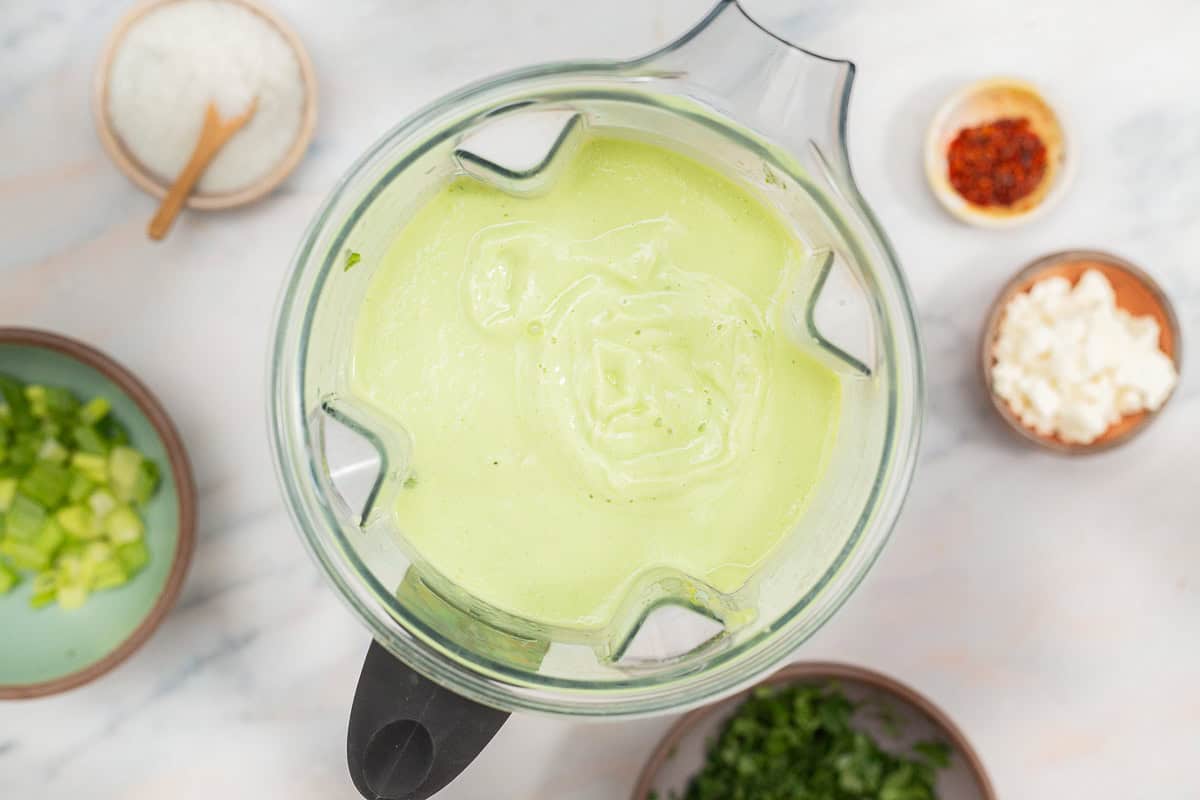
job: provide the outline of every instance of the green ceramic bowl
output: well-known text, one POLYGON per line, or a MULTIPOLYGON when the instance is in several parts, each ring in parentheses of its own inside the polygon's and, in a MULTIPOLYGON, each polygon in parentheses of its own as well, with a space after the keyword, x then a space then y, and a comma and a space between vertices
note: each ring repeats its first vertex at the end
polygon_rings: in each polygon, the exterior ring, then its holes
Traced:
POLYGON ((37 697, 69 690, 97 678, 128 658, 152 633, 175 601, 192 555, 195 531, 195 490, 189 463, 178 433, 157 400, 131 373, 103 354, 79 342, 50 333, 16 328, 0 328, 0 371, 25 381, 67 387, 84 399, 101 394, 111 401, 114 415, 126 426, 134 445, 164 468, 161 487, 144 511, 150 563, 128 583, 116 589, 94 593, 82 608, 68 612, 53 604, 37 611, 28 605, 32 582, 27 579, 9 594, 0 596, 0 700, 37 697))

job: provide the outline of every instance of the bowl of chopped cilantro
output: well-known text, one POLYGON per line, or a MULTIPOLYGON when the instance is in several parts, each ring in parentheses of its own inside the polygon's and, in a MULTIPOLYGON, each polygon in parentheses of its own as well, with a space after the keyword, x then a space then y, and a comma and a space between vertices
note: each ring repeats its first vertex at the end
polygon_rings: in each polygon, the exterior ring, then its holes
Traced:
POLYGON ((37 697, 69 690, 101 676, 129 657, 155 630, 178 595, 192 553, 195 525, 195 491, 186 453, 176 429, 157 400, 136 377, 107 356, 78 341, 47 332, 15 328, 0 329, 0 700, 37 697))
POLYGON ((996 793, 980 759, 960 729, 928 699, 896 680, 861 667, 832 663, 802 663, 790 665, 754 687, 728 699, 686 714, 669 730, 644 767, 631 797, 635 800, 995 800, 996 793))

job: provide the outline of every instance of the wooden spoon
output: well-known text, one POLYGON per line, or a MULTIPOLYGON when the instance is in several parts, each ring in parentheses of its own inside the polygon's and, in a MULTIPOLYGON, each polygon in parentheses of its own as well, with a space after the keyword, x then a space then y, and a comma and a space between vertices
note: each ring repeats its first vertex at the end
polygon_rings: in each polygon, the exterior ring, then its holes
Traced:
POLYGON ((222 119, 215 103, 210 101, 206 109, 203 129, 189 161, 164 198, 156 214, 148 226, 148 236, 154 240, 163 240, 195 185, 212 160, 228 140, 250 120, 257 108, 257 98, 254 98, 243 113, 228 119, 222 119))

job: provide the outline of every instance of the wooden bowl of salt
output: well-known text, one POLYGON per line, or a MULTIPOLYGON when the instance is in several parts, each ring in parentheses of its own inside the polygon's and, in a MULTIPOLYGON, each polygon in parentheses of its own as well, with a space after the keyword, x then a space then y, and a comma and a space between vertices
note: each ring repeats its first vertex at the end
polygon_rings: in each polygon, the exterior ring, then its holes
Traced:
POLYGON ((226 209, 256 201, 275 189, 297 166, 312 139, 317 115, 317 90, 313 66, 299 38, 282 19, 247 0, 151 0, 133 8, 116 24, 103 50, 93 83, 93 112, 99 139, 116 165, 133 183, 156 198, 163 198, 191 156, 200 135, 208 102, 214 102, 225 116, 234 117, 256 100, 257 106, 252 119, 222 147, 185 203, 190 208, 202 210, 226 209))

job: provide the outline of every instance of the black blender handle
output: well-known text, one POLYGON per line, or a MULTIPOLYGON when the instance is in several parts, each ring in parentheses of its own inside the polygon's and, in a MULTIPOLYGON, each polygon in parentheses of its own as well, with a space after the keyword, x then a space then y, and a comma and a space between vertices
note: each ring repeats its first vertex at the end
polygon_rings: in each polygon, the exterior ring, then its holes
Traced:
POLYGON ((510 713, 483 706, 445 689, 406 666, 373 640, 364 662, 350 716, 347 741, 348 768, 355 786, 367 800, 426 800, 459 775, 487 745, 508 718, 510 713))

